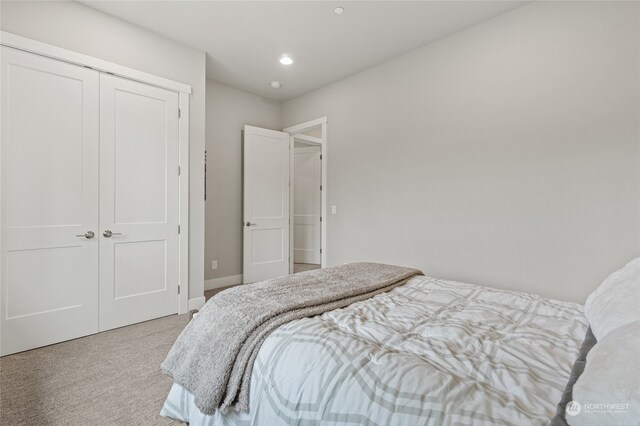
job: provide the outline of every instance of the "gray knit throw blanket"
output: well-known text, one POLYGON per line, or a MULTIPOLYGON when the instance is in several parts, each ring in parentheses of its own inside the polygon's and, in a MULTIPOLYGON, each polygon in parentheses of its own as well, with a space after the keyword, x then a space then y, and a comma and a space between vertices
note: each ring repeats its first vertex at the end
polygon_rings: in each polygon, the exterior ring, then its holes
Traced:
POLYGON ((250 382, 254 362, 261 346, 270 333, 280 326, 294 320, 317 315, 361 301, 404 284, 411 277, 423 274, 419 270, 373 263, 355 263, 336 267, 309 271, 247 285, 238 286, 221 292, 208 301, 196 318, 190 322, 180 335, 161 366, 163 372, 191 393, 194 397, 196 406, 204 413, 212 415, 217 409, 226 414, 230 409, 248 411, 250 382))

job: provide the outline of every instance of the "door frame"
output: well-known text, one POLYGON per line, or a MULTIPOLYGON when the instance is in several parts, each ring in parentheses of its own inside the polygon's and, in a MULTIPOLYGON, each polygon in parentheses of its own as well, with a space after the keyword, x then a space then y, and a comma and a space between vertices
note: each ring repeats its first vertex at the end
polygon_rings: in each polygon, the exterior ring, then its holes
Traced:
MULTIPOLYGON (((289 133, 290 137, 290 188, 295 177, 294 156, 295 141, 296 139, 309 143, 318 144, 321 148, 321 183, 322 187, 321 194, 321 235, 320 248, 321 268, 327 267, 327 163, 328 125, 328 118, 325 116, 320 118, 283 129, 284 132, 289 133), (321 137, 319 138, 306 135, 302 133, 321 128, 321 137)), ((294 224, 292 219, 294 215, 294 191, 290 189, 290 226, 289 273, 293 273, 294 258, 293 253, 294 224)))
MULTIPOLYGON (((189 108, 192 89, 189 85, 130 68, 107 61, 34 40, 4 31, 0 31, 0 45, 80 66, 88 67, 97 71, 104 72, 128 79, 177 92, 179 96, 178 136, 179 140, 179 172, 179 253, 178 314, 183 314, 189 312, 189 174, 189 108)), ((4 261, 4 248, 2 236, 0 234, 0 255, 4 261)), ((0 196, 0 216, 2 213, 2 201, 0 196)))

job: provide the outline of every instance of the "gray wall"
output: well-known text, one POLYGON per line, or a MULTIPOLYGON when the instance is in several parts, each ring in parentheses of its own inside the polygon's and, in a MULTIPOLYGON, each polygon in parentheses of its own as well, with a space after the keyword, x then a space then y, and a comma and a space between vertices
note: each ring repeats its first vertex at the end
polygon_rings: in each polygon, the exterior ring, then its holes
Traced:
POLYGON ((573 3, 541 2, 533 3, 328 86, 284 103, 284 126, 289 126, 325 115, 329 116, 328 173, 328 205, 337 205, 338 214, 328 218, 328 261, 333 265, 356 260, 378 261, 420 267, 429 275, 530 292, 580 302, 609 272, 640 253, 640 3, 579 2, 573 3))
POLYGON ((0 5, 0 26, 3 30, 53 45, 85 54, 191 85, 193 90, 190 106, 190 256, 189 264, 190 275, 189 298, 201 297, 203 292, 204 226, 204 210, 203 197, 204 185, 203 168, 205 140, 205 95, 206 69, 204 53, 111 16, 74 2, 12 2, 2 1, 0 5))
POLYGON ((282 130, 282 105, 278 102, 267 100, 259 96, 209 80, 207 84, 207 142, 207 190, 206 215, 205 280, 242 274, 242 129, 245 124, 276 130, 282 130), (218 270, 211 270, 211 260, 218 260, 218 270))

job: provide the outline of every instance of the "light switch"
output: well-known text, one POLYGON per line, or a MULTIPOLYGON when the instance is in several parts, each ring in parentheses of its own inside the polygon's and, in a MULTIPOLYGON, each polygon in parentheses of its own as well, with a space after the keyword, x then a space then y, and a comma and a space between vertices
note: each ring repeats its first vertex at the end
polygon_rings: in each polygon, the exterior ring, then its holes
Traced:
POLYGON ((337 215, 337 207, 334 205, 332 205, 331 208, 331 214, 335 215, 336 213, 337 215))
POLYGON ((218 264, 217 260, 212 260, 211 265, 212 270, 216 270, 218 268, 218 264))

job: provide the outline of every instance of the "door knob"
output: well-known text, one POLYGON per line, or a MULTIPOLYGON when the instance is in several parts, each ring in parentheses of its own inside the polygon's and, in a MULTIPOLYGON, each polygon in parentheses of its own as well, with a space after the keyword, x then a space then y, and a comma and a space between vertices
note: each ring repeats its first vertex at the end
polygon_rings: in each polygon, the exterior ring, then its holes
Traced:
POLYGON ((78 235, 75 236, 78 237, 83 237, 87 239, 91 239, 94 238, 95 234, 93 231, 87 231, 86 233, 78 235))
POLYGON ((115 233, 110 230, 106 230, 103 232, 103 236, 106 238, 109 238, 114 235, 122 235, 122 233, 115 233))
POLYGON ((257 224, 256 223, 246 222, 246 226, 248 227, 253 226, 257 226, 257 224))

